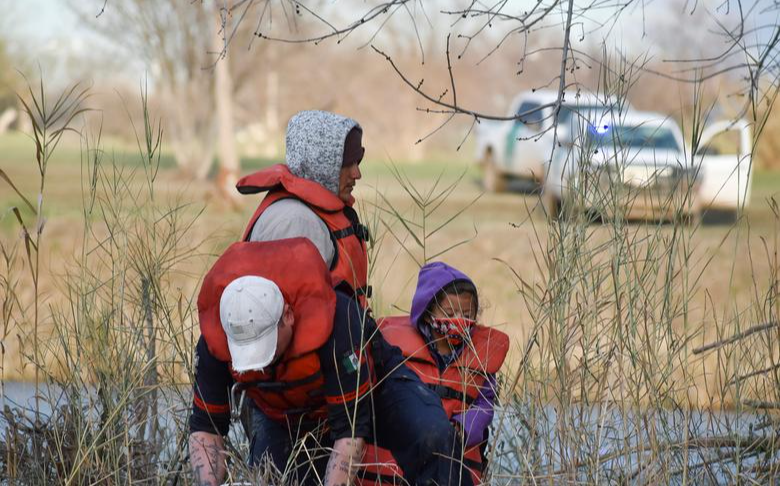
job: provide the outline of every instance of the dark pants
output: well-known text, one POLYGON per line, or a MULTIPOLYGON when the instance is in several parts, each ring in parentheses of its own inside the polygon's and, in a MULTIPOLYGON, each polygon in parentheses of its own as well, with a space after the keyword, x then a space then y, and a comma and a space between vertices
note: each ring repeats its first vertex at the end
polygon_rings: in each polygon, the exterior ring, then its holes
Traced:
MULTIPOLYGON (((442 407, 440 398, 431 390, 412 372, 405 367, 401 367, 389 375, 375 390, 370 398, 373 409, 374 437, 368 441, 391 451, 395 459, 404 472, 404 479, 414 485, 450 485, 473 486, 470 475, 461 463, 462 447, 442 407)), ((324 479, 323 474, 330 454, 328 448, 334 444, 326 434, 317 433, 318 424, 292 421, 281 423, 271 420, 260 411, 253 407, 250 465, 257 465, 270 460, 281 472, 290 466, 289 474, 302 483, 317 484, 324 479), (296 440, 305 436, 304 447, 293 448, 296 440)))

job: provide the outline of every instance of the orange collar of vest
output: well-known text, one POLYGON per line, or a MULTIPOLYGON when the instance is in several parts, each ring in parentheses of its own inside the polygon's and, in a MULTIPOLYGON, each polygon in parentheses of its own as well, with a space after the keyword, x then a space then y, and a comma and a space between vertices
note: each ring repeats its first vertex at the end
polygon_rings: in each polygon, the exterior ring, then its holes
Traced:
POLYGON ((318 183, 292 174, 287 166, 283 164, 276 164, 267 168, 248 175, 239 180, 235 188, 242 194, 254 194, 272 190, 280 185, 288 192, 308 203, 326 211, 332 212, 341 210, 347 205, 351 207, 354 203, 354 198, 350 195, 350 201, 346 204, 337 196, 318 183))
MULTIPOLYGON (((462 367, 489 374, 498 372, 506 357, 509 347, 509 339, 506 334, 496 329, 480 325, 475 325, 471 334, 470 344, 466 344, 460 354, 448 368, 462 367)), ((400 348, 404 356, 410 359, 427 362, 435 367, 436 363, 430 352, 428 347, 418 329, 412 325, 408 316, 397 316, 379 319, 378 324, 383 335, 388 342, 400 348)))

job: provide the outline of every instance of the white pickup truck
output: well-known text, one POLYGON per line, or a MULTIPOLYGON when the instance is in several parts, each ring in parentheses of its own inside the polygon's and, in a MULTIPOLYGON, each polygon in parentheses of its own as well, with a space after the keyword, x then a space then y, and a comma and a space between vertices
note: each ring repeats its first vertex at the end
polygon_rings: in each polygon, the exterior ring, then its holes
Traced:
POLYGON ((489 192, 501 192, 505 190, 507 181, 512 178, 524 179, 542 183, 546 172, 547 163, 552 156, 556 138, 567 137, 565 132, 570 129, 573 113, 594 112, 601 112, 609 110, 627 110, 629 105, 619 106, 616 99, 599 97, 590 94, 578 93, 564 93, 558 118, 558 129, 553 130, 554 119, 553 115, 559 92, 551 90, 536 90, 520 93, 511 104, 506 117, 521 117, 511 121, 483 121, 476 129, 476 159, 483 164, 483 188, 489 192))
POLYGON ((548 214, 554 217, 569 215, 574 211, 590 211, 606 216, 619 209, 629 219, 671 219, 682 216, 693 221, 707 211, 725 213, 733 220, 747 204, 750 194, 751 168, 751 126, 744 120, 716 122, 703 131, 695 155, 685 143, 681 130, 674 120, 664 114, 630 111, 618 117, 613 112, 599 118, 579 118, 574 129, 567 133, 551 162, 543 184, 542 198, 548 214), (726 146, 719 136, 729 132, 734 136, 730 147, 726 146))

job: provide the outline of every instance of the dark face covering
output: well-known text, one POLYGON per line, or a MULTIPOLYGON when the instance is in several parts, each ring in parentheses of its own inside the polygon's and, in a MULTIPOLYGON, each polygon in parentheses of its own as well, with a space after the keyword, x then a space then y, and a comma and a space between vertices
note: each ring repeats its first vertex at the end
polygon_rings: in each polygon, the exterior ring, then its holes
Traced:
POLYGON ((344 144, 344 150, 343 154, 342 167, 348 167, 354 164, 359 164, 362 160, 365 150, 362 146, 362 130, 357 127, 353 127, 349 132, 346 137, 344 144))

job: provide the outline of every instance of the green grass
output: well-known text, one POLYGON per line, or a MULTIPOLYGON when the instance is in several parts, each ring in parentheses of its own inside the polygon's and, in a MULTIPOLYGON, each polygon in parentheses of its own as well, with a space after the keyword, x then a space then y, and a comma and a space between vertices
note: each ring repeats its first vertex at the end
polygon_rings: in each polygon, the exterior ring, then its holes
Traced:
POLYGON ((754 200, 759 199, 763 199, 769 197, 776 197, 780 196, 780 171, 773 171, 761 170, 755 172, 752 187, 754 200))
MULTIPOLYGON (((81 148, 73 138, 64 138, 51 160, 49 168, 51 175, 45 190, 49 203, 46 212, 49 218, 79 218, 82 205, 80 197, 82 180, 81 167, 81 148)), ((13 132, 0 136, 0 167, 34 205, 39 190, 38 183, 39 177, 34 155, 34 145, 32 139, 23 133, 13 132)), ((477 177, 477 167, 455 159, 451 162, 441 157, 433 162, 398 162, 369 158, 362 163, 363 181, 367 186, 381 188, 383 182, 391 177, 391 164, 397 163, 403 166, 405 171, 417 180, 433 180, 443 174, 446 180, 468 171, 470 176, 477 177)), ((105 164, 113 159, 118 167, 130 170, 140 170, 142 166, 137 146, 115 139, 104 139, 105 164)), ((19 207, 25 221, 31 221, 33 214, 9 186, 4 181, 0 182, 0 232, 16 231, 16 218, 7 210, 12 207, 19 207)), ((282 162, 283 158, 243 157, 241 161, 241 171, 245 174, 282 162)), ((168 151, 163 151, 160 158, 161 171, 174 175, 176 167, 173 155, 168 151)), ((216 159, 208 177, 214 177, 218 167, 216 159)))

